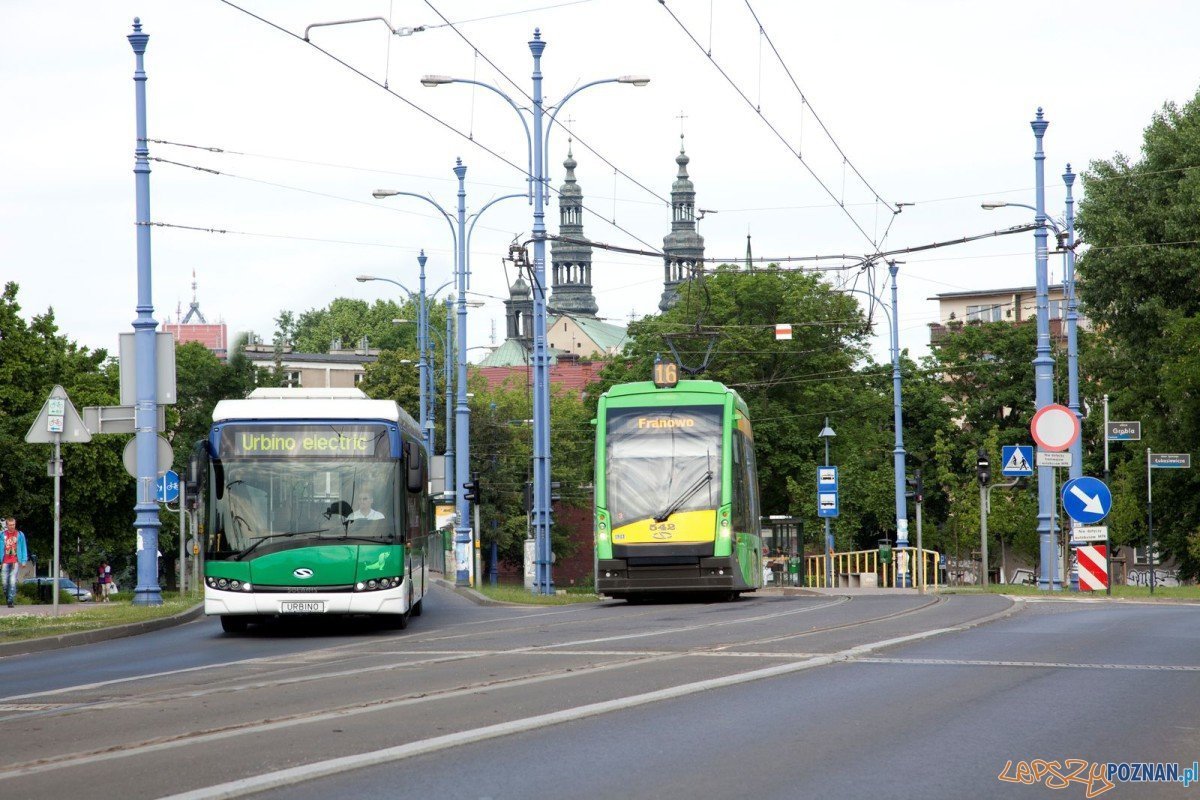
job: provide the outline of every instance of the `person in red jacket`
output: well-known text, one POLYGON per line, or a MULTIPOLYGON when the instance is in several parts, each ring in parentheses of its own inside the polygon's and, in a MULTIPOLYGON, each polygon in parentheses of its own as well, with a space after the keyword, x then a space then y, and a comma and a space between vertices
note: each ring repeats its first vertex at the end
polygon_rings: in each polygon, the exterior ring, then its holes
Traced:
POLYGON ((25 565, 28 560, 28 554, 25 534, 17 529, 15 517, 8 517, 5 521, 2 543, 2 574, 2 579, 7 605, 11 609, 14 605, 17 589, 17 576, 19 568, 25 565))

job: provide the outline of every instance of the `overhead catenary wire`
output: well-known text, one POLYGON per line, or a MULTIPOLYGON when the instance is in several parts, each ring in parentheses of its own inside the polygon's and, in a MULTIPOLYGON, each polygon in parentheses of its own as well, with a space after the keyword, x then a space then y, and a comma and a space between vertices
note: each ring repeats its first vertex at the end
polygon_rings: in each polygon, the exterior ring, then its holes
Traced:
MULTIPOLYGON (((244 8, 229 0, 218 0, 224 4, 253 18, 296 40, 304 43, 407 105, 438 125, 476 146, 522 174, 528 174, 526 168, 519 165, 488 146, 391 89, 371 76, 325 49, 274 22, 244 8)), ((647 247, 653 247, 624 227, 608 220, 603 216, 585 205, 585 209, 632 239, 647 247)), ((546 186, 551 192, 558 193, 553 187, 546 186)))
MULTIPOLYGON (((804 167, 809 174, 833 201, 840 207, 852 224, 873 247, 878 247, 879 242, 872 238, 847 209, 834 192, 818 175, 802 154, 774 124, 763 114, 742 88, 729 74, 726 70, 703 46, 691 31, 667 4, 666 0, 659 0, 660 5, 664 8, 682 31, 705 56, 737 94, 753 110, 756 115, 804 167)), ((894 214, 898 212, 894 206, 881 198, 871 189, 879 202, 883 202, 894 214)), ((812 108, 805 102, 806 107, 812 108)))

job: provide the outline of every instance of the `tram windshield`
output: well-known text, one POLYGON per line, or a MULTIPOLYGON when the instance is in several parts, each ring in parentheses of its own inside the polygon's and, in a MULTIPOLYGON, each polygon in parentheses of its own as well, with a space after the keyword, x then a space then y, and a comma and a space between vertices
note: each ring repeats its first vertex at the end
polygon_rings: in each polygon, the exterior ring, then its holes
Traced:
POLYGON ((717 508, 721 493, 721 449, 723 409, 718 406, 681 406, 608 410, 606 424, 606 453, 605 474, 608 510, 616 527, 646 519, 662 522, 675 513, 717 508))

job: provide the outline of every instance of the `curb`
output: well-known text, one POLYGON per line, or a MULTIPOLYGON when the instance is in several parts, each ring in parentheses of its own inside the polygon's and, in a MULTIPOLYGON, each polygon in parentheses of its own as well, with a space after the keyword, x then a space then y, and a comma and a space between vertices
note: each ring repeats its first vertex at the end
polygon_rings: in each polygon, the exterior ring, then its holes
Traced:
POLYGON ((184 624, 202 617, 204 607, 201 603, 192 608, 169 617, 92 630, 24 640, 0 644, 0 658, 17 655, 48 651, 77 645, 88 644, 142 634, 184 624))
POLYGON ((487 606, 526 607, 525 604, 512 603, 494 600, 468 587, 462 587, 444 579, 433 577, 430 582, 442 588, 448 589, 478 605, 487 606))

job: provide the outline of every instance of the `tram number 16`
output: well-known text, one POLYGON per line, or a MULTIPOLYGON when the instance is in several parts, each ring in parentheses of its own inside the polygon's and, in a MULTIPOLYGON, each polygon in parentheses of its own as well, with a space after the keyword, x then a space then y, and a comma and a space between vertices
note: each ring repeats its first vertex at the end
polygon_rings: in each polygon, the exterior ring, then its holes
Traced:
POLYGON ((672 388, 676 386, 679 380, 677 364, 668 362, 658 362, 654 364, 653 381, 657 388, 672 388))

